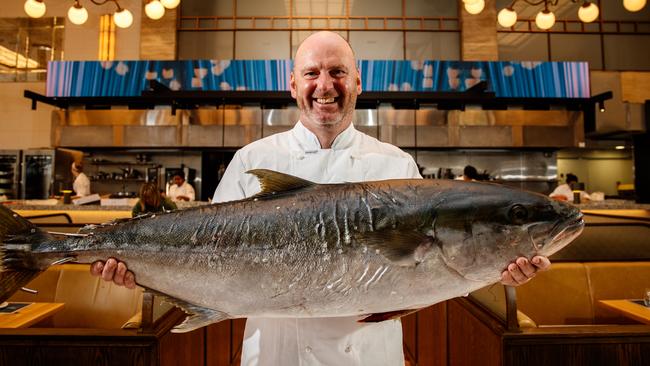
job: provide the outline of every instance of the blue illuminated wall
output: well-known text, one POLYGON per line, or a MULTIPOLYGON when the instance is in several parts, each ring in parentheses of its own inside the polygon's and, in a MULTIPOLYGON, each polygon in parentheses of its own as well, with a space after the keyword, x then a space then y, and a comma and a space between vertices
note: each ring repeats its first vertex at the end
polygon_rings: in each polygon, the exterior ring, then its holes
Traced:
MULTIPOLYGON (((292 60, 188 60, 184 61, 53 61, 48 64, 47 95, 60 97, 77 96, 138 96, 146 88, 147 80, 155 79, 173 90, 197 91, 236 90, 278 91, 289 90, 289 77, 292 67, 292 60)), ((588 63, 584 62, 530 62, 500 61, 496 62, 363 60, 358 62, 364 91, 407 91, 462 92, 483 79, 488 82, 489 89, 499 97, 537 97, 585 98, 590 96, 588 63)))

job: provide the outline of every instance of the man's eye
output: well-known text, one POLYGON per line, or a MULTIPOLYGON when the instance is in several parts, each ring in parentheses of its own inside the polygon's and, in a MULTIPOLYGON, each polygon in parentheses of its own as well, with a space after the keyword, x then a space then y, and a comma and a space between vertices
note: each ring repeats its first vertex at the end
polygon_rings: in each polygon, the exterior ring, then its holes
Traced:
POLYGON ((332 73, 333 76, 337 76, 340 77, 345 75, 346 74, 345 71, 341 70, 334 70, 332 73))
POLYGON ((315 72, 306 72, 304 75, 304 77, 308 78, 312 78, 317 76, 317 73, 315 72))

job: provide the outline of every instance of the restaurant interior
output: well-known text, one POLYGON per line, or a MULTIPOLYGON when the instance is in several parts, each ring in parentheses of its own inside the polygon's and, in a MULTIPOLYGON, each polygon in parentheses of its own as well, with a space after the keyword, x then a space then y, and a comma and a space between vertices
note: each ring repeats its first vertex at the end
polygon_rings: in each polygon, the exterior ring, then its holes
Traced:
MULTIPOLYGON (((571 174, 579 178, 571 188, 586 225, 575 242, 550 257, 553 266, 525 284, 514 288, 497 283, 465 295, 440 302, 401 318, 405 365, 650 365, 650 7, 645 0, 584 1, 553 0, 7 0, 0 7, 0 113, 0 203, 47 232, 74 233, 87 226, 130 218, 143 183, 151 183, 168 195, 178 174, 195 189, 196 200, 175 202, 180 210, 209 205, 235 151, 250 143, 292 129, 301 114, 287 88, 293 58, 300 43, 317 30, 337 32, 351 45, 361 72, 364 91, 359 96, 353 118, 355 129, 398 147, 413 157, 424 180, 461 179, 466 165, 475 167, 481 180, 548 195, 571 174), (91 196, 74 197, 71 163, 80 163, 89 179, 91 196)), ((0 311, 0 365, 240 365, 245 319, 229 319, 186 333, 170 332, 186 315, 156 293, 139 287, 133 291, 90 275, 88 265, 65 263, 50 267, 9 298, 0 311)))

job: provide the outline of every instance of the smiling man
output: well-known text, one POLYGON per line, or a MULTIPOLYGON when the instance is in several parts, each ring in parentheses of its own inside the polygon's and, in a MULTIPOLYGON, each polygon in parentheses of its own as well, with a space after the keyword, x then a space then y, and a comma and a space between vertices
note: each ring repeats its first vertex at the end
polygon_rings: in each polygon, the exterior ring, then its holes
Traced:
MULTIPOLYGON (((351 47, 340 35, 330 32, 317 32, 308 37, 297 50, 291 81, 291 94, 297 101, 301 118, 290 131, 276 134, 254 142, 236 152, 214 194, 214 202, 232 201, 252 196, 261 190, 257 179, 246 170, 265 168, 296 176, 319 183, 334 183, 405 178, 421 178, 413 158, 393 145, 381 142, 356 130, 352 123, 357 96, 361 93, 361 81, 351 47)), ((242 365, 403 365, 402 333, 400 320, 389 320, 377 323, 359 323, 357 317, 339 317, 335 318, 249 318, 246 325, 242 355, 242 365)), ((516 285, 528 281, 539 270, 549 268, 549 260, 543 257, 536 257, 531 261, 520 257, 501 274, 503 284, 516 285)), ((93 264, 91 272, 104 278, 131 287, 135 285, 133 275, 123 263, 110 259, 106 263, 100 262, 93 264)), ((294 280, 300 282, 300 274, 296 272, 294 280)))

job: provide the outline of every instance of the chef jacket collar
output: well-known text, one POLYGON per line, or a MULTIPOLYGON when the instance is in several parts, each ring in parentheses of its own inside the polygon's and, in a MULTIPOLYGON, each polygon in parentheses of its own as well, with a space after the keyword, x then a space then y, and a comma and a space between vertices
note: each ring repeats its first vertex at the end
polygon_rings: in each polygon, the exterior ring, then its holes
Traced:
MULTIPOLYGON (((314 153, 321 150, 320 142, 314 133, 309 130, 299 121, 298 121, 293 129, 297 142, 298 153, 314 153)), ((336 150, 340 150, 349 148, 353 146, 356 129, 354 127, 352 122, 349 127, 338 135, 333 142, 331 149, 336 150)))

